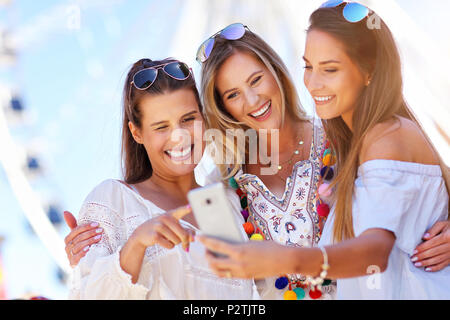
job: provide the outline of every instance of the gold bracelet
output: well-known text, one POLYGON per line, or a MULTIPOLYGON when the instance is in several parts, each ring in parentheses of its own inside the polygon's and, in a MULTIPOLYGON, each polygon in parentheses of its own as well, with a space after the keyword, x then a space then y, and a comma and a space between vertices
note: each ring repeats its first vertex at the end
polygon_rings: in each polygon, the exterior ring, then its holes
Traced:
POLYGON ((327 253, 324 247, 321 246, 317 247, 321 250, 323 257, 323 263, 321 266, 321 271, 319 277, 312 277, 308 276, 307 279, 313 290, 317 287, 321 292, 322 286, 322 285, 327 275, 327 272, 330 267, 328 263, 328 258, 327 253))

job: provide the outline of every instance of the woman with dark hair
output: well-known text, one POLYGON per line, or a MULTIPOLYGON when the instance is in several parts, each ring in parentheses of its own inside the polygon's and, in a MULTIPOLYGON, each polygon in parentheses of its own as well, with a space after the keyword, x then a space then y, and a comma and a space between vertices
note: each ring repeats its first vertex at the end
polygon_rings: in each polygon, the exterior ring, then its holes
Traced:
MULTIPOLYGON (((186 198, 187 192, 198 186, 194 173, 197 162, 193 160, 195 154, 203 154, 203 136, 194 134, 195 124, 203 131, 203 125, 200 100, 191 71, 184 63, 171 59, 156 61, 143 59, 136 62, 131 68, 126 79, 123 94, 122 154, 124 174, 124 181, 110 179, 99 184, 87 197, 78 216, 78 223, 93 225, 98 235, 95 243, 90 246, 81 247, 83 243, 81 239, 66 239, 69 251, 84 252, 84 256, 74 270, 74 279, 70 294, 71 299, 252 299, 252 280, 220 279, 209 271, 202 246, 197 242, 192 242, 197 225, 186 198)), ((230 199, 238 214, 239 204, 237 196, 229 189, 230 199)), ((85 233, 81 236, 91 236, 85 233)))
MULTIPOLYGON (((444 252, 437 252, 445 259, 433 266, 442 270, 436 272, 430 267, 424 270, 413 264, 417 259, 415 248, 428 228, 439 221, 445 223, 449 216, 449 171, 403 99, 400 58, 390 30, 382 20, 367 8, 359 4, 340 1, 329 1, 311 15, 304 58, 306 65, 304 82, 316 103, 316 111, 321 119, 330 144, 328 154, 336 159, 337 169, 334 180, 326 189, 336 189, 330 200, 333 205, 317 248, 286 247, 274 242, 252 243, 241 245, 230 244, 205 237, 199 239, 209 249, 229 256, 222 260, 208 254, 210 265, 219 276, 226 270, 240 278, 259 278, 282 274, 297 273, 308 275, 308 282, 319 290, 327 279, 337 279, 337 296, 342 299, 450 299, 450 271, 444 252), (371 19, 378 19, 375 25, 371 19)), ((298 298, 295 291, 291 293, 293 299, 298 298)))

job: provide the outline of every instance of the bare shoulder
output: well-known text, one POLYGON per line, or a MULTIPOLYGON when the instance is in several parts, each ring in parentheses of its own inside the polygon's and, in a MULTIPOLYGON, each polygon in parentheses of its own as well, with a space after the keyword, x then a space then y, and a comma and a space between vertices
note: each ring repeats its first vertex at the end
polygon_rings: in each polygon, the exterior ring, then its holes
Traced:
POLYGON ((439 164, 438 159, 424 134, 418 125, 414 122, 405 118, 399 117, 375 125, 368 133, 363 142, 360 155, 360 164, 370 160, 381 159, 420 163, 427 164, 439 164))

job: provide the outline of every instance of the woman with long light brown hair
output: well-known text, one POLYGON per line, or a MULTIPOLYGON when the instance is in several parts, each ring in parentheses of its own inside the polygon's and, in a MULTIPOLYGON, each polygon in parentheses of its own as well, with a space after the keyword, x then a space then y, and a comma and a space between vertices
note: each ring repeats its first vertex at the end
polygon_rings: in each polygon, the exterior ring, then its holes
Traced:
MULTIPOLYGON (((415 248, 428 228, 439 221, 446 224, 449 216, 449 171, 405 102, 403 96, 400 58, 390 30, 380 18, 379 28, 369 28, 368 20, 376 14, 360 4, 337 1, 329 1, 311 15, 305 51, 305 84, 316 103, 316 109, 330 142, 330 157, 336 157, 337 169, 334 180, 329 187, 335 189, 331 201, 333 206, 324 228, 318 248, 302 248, 281 246, 274 242, 252 243, 241 245, 233 245, 204 237, 199 238, 207 248, 228 255, 228 259, 218 259, 209 255, 210 266, 221 276, 227 271, 238 277, 266 277, 280 274, 297 273, 308 275, 308 282, 314 287, 321 288, 325 279, 338 279, 338 299, 450 299, 450 270, 446 256, 448 252, 438 252, 444 260, 427 268, 412 264, 417 260, 415 248), (431 272, 436 266, 441 271, 431 272)), ((291 298, 298 298, 297 292, 291 292, 291 298)))

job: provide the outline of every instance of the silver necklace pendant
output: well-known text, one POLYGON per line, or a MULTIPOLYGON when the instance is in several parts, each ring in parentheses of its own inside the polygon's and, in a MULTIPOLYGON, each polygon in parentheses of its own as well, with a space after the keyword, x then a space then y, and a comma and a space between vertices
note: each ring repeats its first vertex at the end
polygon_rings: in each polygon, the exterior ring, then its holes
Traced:
MULTIPOLYGON (((290 163, 292 159, 295 156, 293 155, 297 155, 301 152, 299 150, 295 150, 293 154, 290 159, 286 162, 285 163, 289 162, 290 163)), ((305 142, 301 140, 298 144, 301 145, 305 144, 303 143, 305 142)), ((282 165, 278 165, 278 170, 281 170, 282 169, 282 165)))

